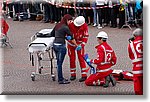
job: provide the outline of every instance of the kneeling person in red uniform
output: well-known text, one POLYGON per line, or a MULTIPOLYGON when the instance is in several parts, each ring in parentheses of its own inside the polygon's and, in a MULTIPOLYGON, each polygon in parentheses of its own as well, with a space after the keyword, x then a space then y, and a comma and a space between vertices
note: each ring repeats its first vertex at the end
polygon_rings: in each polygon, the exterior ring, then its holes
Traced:
POLYGON ((97 52, 97 57, 96 59, 92 59, 90 60, 89 58, 87 59, 86 60, 87 63, 91 63, 92 65, 92 63, 97 65, 96 72, 95 74, 92 74, 86 79, 85 84, 89 86, 96 85, 102 85, 103 83, 103 87, 108 87, 110 82, 111 82, 114 87, 116 85, 116 81, 112 75, 111 74, 113 70, 112 71, 111 66, 115 65, 116 63, 117 58, 116 57, 114 50, 110 47, 106 41, 107 41, 108 37, 107 33, 103 31, 102 31, 100 32, 99 32, 97 36, 97 40, 99 44, 100 45, 96 46, 97 52))
POLYGON ((134 89, 136 95, 143 95, 143 33, 142 29, 138 28, 134 31, 133 32, 133 36, 135 36, 131 39, 129 39, 130 43, 129 42, 128 48, 129 56, 132 61, 133 67, 132 71, 133 73, 134 89))

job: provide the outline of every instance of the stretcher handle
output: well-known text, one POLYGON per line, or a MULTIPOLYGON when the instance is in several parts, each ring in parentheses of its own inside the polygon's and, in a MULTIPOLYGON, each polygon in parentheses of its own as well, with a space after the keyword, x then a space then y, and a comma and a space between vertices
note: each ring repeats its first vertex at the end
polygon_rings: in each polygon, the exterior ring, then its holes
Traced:
POLYGON ((42 44, 46 47, 48 46, 44 43, 32 43, 28 45, 30 46, 29 47, 34 44, 42 44))

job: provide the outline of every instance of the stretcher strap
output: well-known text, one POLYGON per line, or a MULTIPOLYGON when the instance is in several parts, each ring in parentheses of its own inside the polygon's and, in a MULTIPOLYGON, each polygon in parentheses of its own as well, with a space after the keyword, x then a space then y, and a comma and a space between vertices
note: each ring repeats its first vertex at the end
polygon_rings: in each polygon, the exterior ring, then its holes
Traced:
POLYGON ((29 48, 31 45, 35 45, 40 44, 45 46, 46 47, 48 46, 44 43, 31 43, 30 45, 29 43, 29 48))
POLYGON ((34 66, 34 57, 32 53, 32 66, 34 66))

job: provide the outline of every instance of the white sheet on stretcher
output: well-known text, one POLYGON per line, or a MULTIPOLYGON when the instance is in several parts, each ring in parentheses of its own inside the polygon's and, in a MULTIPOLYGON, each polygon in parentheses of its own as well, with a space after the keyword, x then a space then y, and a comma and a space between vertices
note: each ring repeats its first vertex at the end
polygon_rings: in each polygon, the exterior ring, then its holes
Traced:
POLYGON ((29 52, 33 53, 34 52, 43 52, 47 50, 48 49, 53 46, 53 44, 55 37, 51 37, 49 38, 37 38, 33 41, 30 43, 32 44, 29 48, 29 50, 28 48, 29 52), (45 43, 43 44, 37 44, 39 43, 45 43), (43 45, 45 44, 48 46, 43 45), (35 44, 33 44, 33 43, 34 43, 35 44))
POLYGON ((39 33, 46 34, 51 33, 53 29, 42 29, 42 30, 37 33, 39 33))

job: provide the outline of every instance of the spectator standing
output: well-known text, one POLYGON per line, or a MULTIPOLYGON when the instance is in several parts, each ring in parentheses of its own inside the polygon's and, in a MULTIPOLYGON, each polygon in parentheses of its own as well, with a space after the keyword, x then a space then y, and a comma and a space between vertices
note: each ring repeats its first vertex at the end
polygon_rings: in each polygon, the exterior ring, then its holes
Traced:
POLYGON ((117 8, 118 10, 117 6, 112 6, 115 4, 117 4, 117 0, 114 1, 110 0, 109 0, 109 4, 110 14, 110 20, 111 22, 110 27, 116 28, 117 26, 117 8))
POLYGON ((49 4, 46 2, 43 3, 44 9, 44 23, 48 23, 50 19, 53 15, 50 11, 50 8, 51 4, 49 4), (50 15, 50 13, 51 13, 51 14, 50 15))
MULTIPOLYGON (((97 27, 99 29, 103 28, 102 27, 102 14, 104 9, 102 8, 98 8, 100 9, 97 9, 98 17, 98 21, 99 23, 97 27)), ((103 7, 104 5, 105 0, 96 0, 96 7, 103 7)))
MULTIPOLYGON (((84 9, 85 14, 84 14, 86 21, 87 24, 90 25, 91 25, 92 22, 93 24, 93 17, 90 15, 93 15, 93 10, 91 9, 84 9)), ((92 0, 91 0, 84 2, 85 4, 84 3, 85 7, 91 7, 92 5, 92 0)))
POLYGON ((119 28, 121 28, 125 23, 125 0, 120 0, 120 4, 119 13, 119 28))
POLYGON ((96 4, 96 0, 92 0, 93 13, 93 24, 94 22, 93 27, 95 27, 97 26, 97 15, 96 4))

